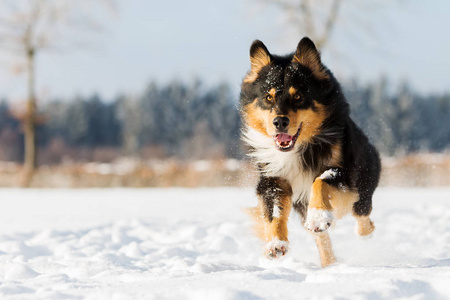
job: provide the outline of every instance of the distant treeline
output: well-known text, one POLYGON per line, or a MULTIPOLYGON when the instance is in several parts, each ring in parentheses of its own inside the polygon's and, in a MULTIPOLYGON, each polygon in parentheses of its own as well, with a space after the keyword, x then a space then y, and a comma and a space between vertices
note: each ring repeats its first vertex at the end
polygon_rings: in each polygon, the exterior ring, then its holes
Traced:
MULTIPOLYGON (((151 83, 141 95, 133 96, 121 96, 112 101, 106 101, 97 95, 85 98, 77 97, 73 99, 56 100, 43 104, 39 108, 41 115, 38 129, 39 163, 59 163, 63 161, 109 161, 120 156, 137 156, 145 159, 154 158, 176 157, 182 159, 195 159, 229 157, 241 158, 243 154, 239 137, 240 123, 237 104, 239 96, 226 84, 206 88, 198 81, 188 84, 176 80, 165 85, 151 83)), ((405 85, 393 92, 389 90, 386 80, 381 80, 375 84, 363 85, 352 82, 344 87, 344 91, 351 105, 352 115, 357 124, 365 130, 372 141, 383 154, 388 155, 425 151, 439 152, 448 149, 450 144, 450 95, 419 95, 405 85)), ((13 113, 7 101, 3 100, 0 104, 0 161, 21 161, 23 150, 23 134, 17 112, 13 113)))

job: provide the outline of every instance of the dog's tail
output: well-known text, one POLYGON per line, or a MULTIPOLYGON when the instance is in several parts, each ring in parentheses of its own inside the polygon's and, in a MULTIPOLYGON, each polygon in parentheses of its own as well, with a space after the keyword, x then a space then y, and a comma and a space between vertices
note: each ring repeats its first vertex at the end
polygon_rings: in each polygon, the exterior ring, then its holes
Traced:
POLYGON ((261 206, 256 206, 258 207, 248 207, 244 209, 245 213, 250 216, 253 221, 253 230, 258 237, 263 240, 265 239, 265 234, 266 228, 264 220, 264 216, 262 213, 261 206))

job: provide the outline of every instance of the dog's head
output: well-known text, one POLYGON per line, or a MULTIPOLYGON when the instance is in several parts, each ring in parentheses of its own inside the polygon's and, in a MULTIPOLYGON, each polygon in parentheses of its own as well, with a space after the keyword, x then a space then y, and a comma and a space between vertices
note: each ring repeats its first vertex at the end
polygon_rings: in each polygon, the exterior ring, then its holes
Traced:
POLYGON ((312 137, 320 132, 320 126, 328 115, 329 93, 332 84, 332 75, 321 62, 320 55, 312 41, 306 37, 299 42, 295 54, 284 56, 278 56, 270 54, 265 45, 259 40, 254 41, 250 49, 251 70, 243 80, 241 92, 241 106, 244 122, 248 127, 272 138, 278 150, 287 152, 295 148, 296 143, 309 142, 312 137))

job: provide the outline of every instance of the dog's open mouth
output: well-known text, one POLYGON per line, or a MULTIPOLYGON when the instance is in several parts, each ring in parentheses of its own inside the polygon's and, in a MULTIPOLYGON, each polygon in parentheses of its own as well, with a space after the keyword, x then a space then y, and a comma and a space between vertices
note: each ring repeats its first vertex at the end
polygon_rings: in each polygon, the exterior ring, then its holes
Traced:
POLYGON ((294 147, 298 137, 301 131, 302 123, 301 123, 296 134, 293 136, 288 134, 282 133, 277 134, 273 136, 273 138, 278 149, 285 152, 292 150, 294 147))

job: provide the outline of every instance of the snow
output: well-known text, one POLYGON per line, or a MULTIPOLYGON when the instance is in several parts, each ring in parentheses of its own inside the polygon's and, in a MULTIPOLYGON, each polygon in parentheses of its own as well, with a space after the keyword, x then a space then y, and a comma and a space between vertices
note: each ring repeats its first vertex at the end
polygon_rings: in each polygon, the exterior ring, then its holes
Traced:
POLYGON ((305 227, 309 230, 315 232, 321 232, 327 229, 334 222, 334 218, 332 213, 329 211, 321 209, 309 208, 308 211, 307 219, 305 223, 305 227))
POLYGON ((280 216, 280 210, 276 202, 273 206, 272 215, 275 218, 279 218, 280 216))
POLYGON ((292 215, 289 222, 290 237, 289 252, 280 260, 268 260, 262 256, 264 244, 253 236, 250 230, 250 222, 241 208, 257 204, 253 189, 225 188, 201 189, 174 189, 34 190, 1 189, 0 232, 0 299, 275 299, 448 299, 450 292, 450 188, 415 189, 395 188, 381 188, 376 191, 372 219, 376 227, 371 239, 360 240, 352 233, 355 222, 352 217, 337 221, 336 227, 329 232, 339 264, 323 269, 319 265, 319 256, 311 234, 301 227, 299 217, 292 215))
POLYGON ((324 173, 323 172, 319 178, 324 180, 327 179, 331 179, 337 176, 338 174, 337 170, 335 169, 330 169, 326 170, 324 173))

